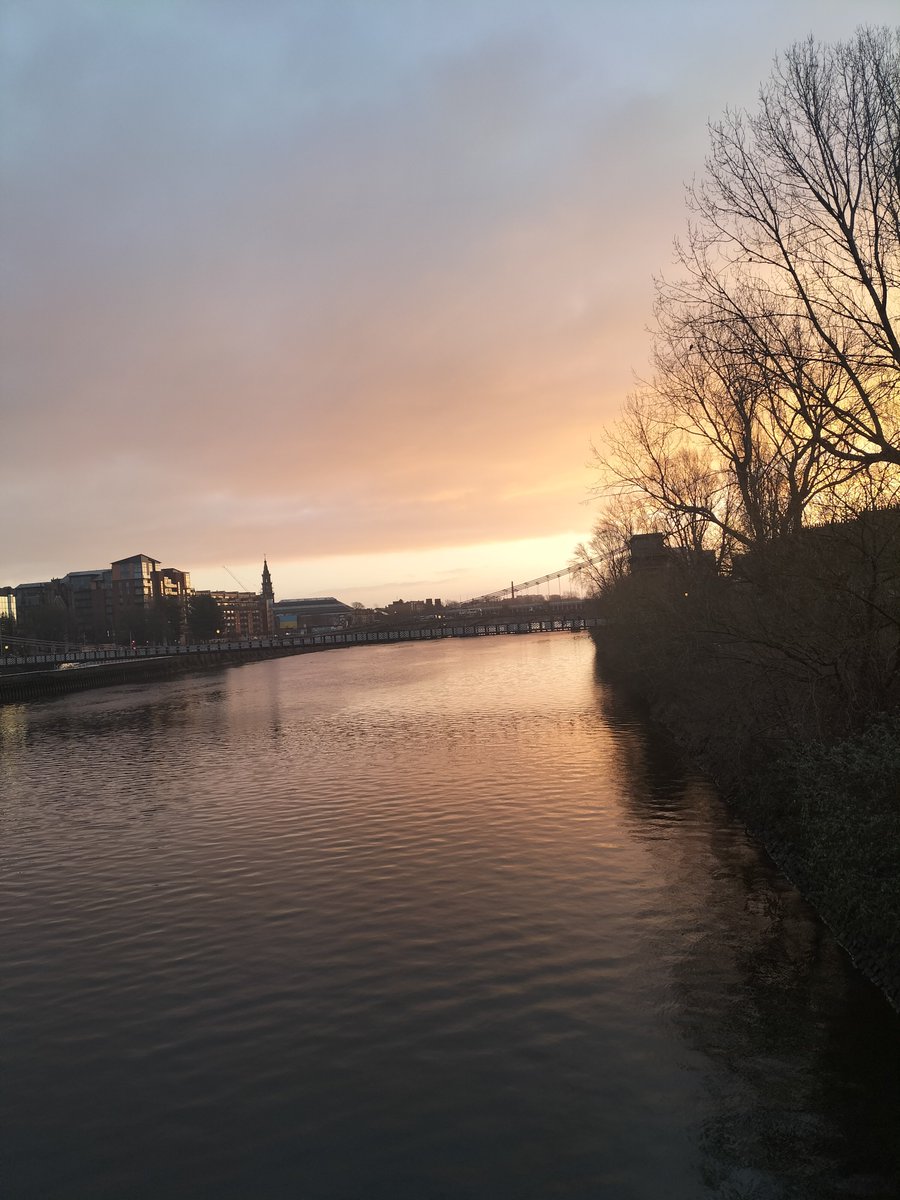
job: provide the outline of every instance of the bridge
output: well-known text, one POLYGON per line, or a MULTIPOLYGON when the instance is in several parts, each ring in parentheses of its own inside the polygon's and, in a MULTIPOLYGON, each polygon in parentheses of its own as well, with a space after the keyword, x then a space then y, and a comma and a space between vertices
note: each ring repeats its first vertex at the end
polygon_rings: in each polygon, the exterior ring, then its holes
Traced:
POLYGON ((467 602, 467 606, 500 601, 509 596, 511 600, 534 587, 539 587, 545 584, 568 577, 571 582, 580 582, 587 565, 600 564, 601 558, 586 560, 584 564, 571 565, 554 572, 518 584, 511 582, 507 587, 481 596, 467 602))

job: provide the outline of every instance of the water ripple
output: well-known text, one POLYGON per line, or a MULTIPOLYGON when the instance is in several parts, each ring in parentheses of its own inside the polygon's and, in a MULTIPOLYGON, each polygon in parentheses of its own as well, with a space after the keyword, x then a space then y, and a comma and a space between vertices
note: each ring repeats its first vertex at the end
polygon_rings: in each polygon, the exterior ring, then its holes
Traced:
POLYGON ((888 1064, 900 1046, 895 1020, 724 810, 711 788, 662 751, 597 681, 589 639, 559 635, 347 651, 283 660, 137 690, 112 689, 1 711, 0 980, 3 1088, 0 1143, 7 1195, 26 1198, 426 1197, 787 1197, 894 1196, 898 1183, 898 1083, 888 1064))

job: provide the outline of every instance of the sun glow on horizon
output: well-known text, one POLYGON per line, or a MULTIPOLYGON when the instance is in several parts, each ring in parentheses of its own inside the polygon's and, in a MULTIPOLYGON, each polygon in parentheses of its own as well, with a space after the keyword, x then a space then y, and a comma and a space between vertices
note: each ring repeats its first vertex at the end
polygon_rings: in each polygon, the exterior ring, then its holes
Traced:
MULTIPOLYGON (((308 559, 283 559, 267 556, 277 599, 333 595, 348 603, 359 601, 368 606, 376 606, 400 599, 440 598, 445 601, 461 601, 564 569, 573 556, 576 544, 589 536, 584 532, 573 531, 544 537, 420 550, 312 557, 308 559)), ((206 567, 191 571, 195 588, 234 590, 234 580, 224 568, 206 567)), ((254 589, 258 589, 263 557, 257 562, 244 561, 229 564, 229 570, 254 589)), ((562 591, 569 588, 565 580, 561 581, 562 591)))

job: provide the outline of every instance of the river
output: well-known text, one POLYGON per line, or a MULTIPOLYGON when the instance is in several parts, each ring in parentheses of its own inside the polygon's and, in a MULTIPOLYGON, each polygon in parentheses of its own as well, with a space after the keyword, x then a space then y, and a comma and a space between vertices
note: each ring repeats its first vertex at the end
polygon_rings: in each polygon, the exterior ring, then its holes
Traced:
POLYGON ((8 1200, 248 1200, 545 1200, 819 1200, 900 1195, 900 1021, 745 834, 705 779, 682 763, 599 679, 589 636, 561 633, 342 650, 260 663, 143 687, 106 689, 0 710, 0 1193, 8 1200))

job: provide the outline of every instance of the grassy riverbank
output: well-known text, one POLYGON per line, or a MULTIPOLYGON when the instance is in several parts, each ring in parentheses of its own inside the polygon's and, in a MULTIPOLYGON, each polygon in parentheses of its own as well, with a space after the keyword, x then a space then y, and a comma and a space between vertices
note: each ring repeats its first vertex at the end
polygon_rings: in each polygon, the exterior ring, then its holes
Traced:
POLYGON ((818 589, 787 604, 783 593, 715 578, 658 580, 624 579, 598 601, 609 624, 595 635, 603 671, 648 705, 649 711, 714 775, 747 824, 817 910, 860 967, 900 1010, 900 715, 892 694, 894 646, 861 627, 842 596, 818 589))

